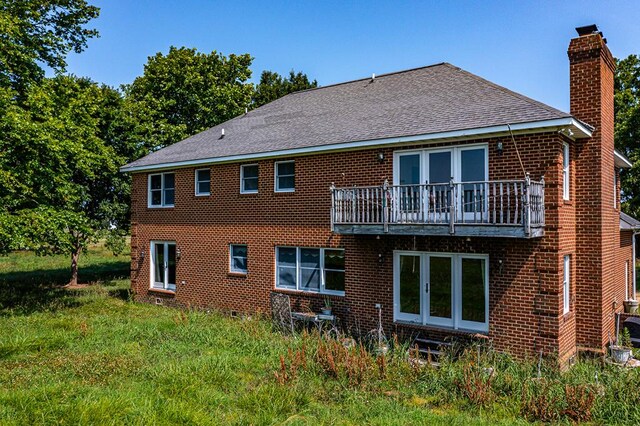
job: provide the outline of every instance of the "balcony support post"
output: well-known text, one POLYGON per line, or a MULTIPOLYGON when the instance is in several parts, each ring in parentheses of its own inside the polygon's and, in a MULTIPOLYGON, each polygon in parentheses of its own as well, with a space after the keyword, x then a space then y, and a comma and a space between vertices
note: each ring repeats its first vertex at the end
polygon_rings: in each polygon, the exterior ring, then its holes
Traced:
MULTIPOLYGON (((455 234, 455 220, 456 212, 455 210, 457 194, 455 194, 455 187, 454 181, 452 176, 449 183, 450 198, 449 201, 449 232, 451 235, 455 234)), ((463 211, 464 213, 464 208, 463 211)))
POLYGON ((388 179, 385 179, 383 183, 382 190, 383 188, 382 195, 382 206, 383 232, 388 234, 389 230, 389 213, 388 204, 390 200, 389 193, 389 186, 388 179))
POLYGON ((525 188, 524 211, 524 232, 526 236, 529 236, 531 232, 531 216, 530 193, 531 185, 530 176, 528 171, 525 176, 525 188))
POLYGON ((331 197, 330 226, 331 232, 333 233, 335 229, 335 216, 336 210, 335 206, 336 200, 335 201, 336 193, 336 189, 335 184, 333 181, 330 186, 331 197))

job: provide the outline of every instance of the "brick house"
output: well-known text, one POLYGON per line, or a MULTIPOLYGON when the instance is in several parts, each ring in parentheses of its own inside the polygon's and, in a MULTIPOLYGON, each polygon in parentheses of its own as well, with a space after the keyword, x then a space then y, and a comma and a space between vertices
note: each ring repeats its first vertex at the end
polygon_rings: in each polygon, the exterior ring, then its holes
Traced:
POLYGON ((497 349, 519 353, 553 353, 564 363, 580 350, 603 351, 614 328, 614 314, 622 310, 624 300, 635 298, 633 240, 640 223, 620 212, 618 172, 632 164, 614 149, 613 73, 615 62, 596 26, 581 27, 569 46, 571 114, 559 111, 445 63, 294 93, 126 165, 122 170, 132 173, 132 287, 136 300, 179 306, 208 307, 235 312, 268 311, 271 291, 290 294, 293 308, 318 310, 328 296, 341 323, 361 332, 376 328, 380 307, 386 332, 419 333, 432 337, 485 335, 497 349))

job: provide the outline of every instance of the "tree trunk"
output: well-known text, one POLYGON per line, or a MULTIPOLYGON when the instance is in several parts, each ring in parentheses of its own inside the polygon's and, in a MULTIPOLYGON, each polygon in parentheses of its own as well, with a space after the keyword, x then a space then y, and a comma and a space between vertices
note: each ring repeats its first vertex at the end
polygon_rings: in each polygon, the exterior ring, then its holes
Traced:
POLYGON ((78 261, 81 250, 80 246, 79 248, 75 248, 72 252, 71 261, 71 278, 67 286, 74 286, 78 284, 78 261))

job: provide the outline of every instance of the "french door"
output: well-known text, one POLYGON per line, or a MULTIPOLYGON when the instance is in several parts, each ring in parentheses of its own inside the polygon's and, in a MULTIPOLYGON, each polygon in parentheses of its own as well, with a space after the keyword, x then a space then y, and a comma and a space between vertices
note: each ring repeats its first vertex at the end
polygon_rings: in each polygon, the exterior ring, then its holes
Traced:
POLYGON ((414 221, 423 220, 429 223, 449 223, 450 207, 453 196, 457 213, 456 220, 464 222, 481 222, 487 220, 487 203, 488 157, 486 144, 467 146, 396 152, 394 156, 394 185, 402 185, 399 189, 397 214, 401 221, 414 221), (454 196, 449 184, 451 179, 460 183, 454 196), (419 184, 430 184, 424 190, 420 190, 419 184))
POLYGON ((175 242, 156 241, 151 241, 151 287, 156 288, 175 291, 176 285, 176 246, 175 242))
POLYGON ((452 254, 396 251, 394 255, 394 320, 442 327, 487 332, 488 328, 488 256, 471 254, 452 254))

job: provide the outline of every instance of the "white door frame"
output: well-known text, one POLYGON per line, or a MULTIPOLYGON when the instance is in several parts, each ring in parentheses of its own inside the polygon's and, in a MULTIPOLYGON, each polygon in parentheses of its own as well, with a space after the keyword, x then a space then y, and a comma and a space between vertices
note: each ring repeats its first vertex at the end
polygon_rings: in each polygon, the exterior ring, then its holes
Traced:
POLYGON ((478 332, 488 332, 489 328, 489 256, 484 254, 448 253, 394 250, 393 255, 393 279, 394 321, 409 322, 438 327, 453 329, 460 329, 478 332), (427 294, 429 275, 429 258, 433 257, 450 257, 452 262, 452 319, 449 321, 430 316, 429 298, 427 294), (485 319, 484 323, 475 322, 462 320, 462 259, 481 259, 485 261, 484 280, 484 295, 485 319), (400 270, 399 266, 400 256, 419 256, 420 262, 420 315, 407 314, 400 312, 400 270))
MULTIPOLYGON (((151 269, 150 278, 150 288, 163 289, 175 291, 176 285, 175 283, 169 283, 169 273, 168 269, 169 262, 168 257, 169 245, 176 245, 176 241, 170 241, 152 240, 150 246, 150 255, 151 260, 150 265, 151 269), (156 246, 163 245, 163 254, 164 260, 162 281, 156 280, 156 246)), ((177 258, 176 260, 176 269, 177 267, 177 258)))

